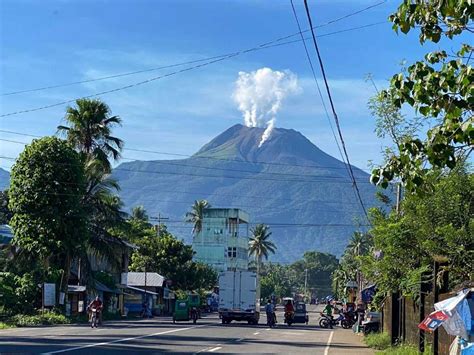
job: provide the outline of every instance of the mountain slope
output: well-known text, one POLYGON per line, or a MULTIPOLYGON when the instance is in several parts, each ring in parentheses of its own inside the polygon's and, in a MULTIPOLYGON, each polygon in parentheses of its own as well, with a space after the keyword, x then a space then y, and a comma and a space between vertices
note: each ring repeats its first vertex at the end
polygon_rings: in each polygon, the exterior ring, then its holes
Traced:
POLYGON ((1 168, 0 169, 0 191, 2 191, 8 188, 9 184, 10 175, 9 172, 1 168))
MULTIPOLYGON (((172 232, 190 242, 191 238, 191 226, 183 223, 184 216, 195 199, 206 199, 215 207, 236 207, 244 209, 250 214, 252 223, 266 222, 270 224, 278 250, 273 260, 292 261, 302 256, 304 251, 314 249, 340 255, 355 228, 354 221, 364 222, 362 211, 356 200, 346 167, 342 162, 323 152, 300 133, 293 130, 275 129, 271 137, 262 147, 258 146, 263 129, 235 125, 216 137, 187 160, 137 161, 122 164, 114 170, 113 176, 118 179, 122 188, 121 195, 127 208, 143 204, 152 216, 163 215, 169 218, 168 227, 172 232)), ((367 207, 375 204, 375 188, 368 183, 368 174, 354 167, 354 172, 367 207)))

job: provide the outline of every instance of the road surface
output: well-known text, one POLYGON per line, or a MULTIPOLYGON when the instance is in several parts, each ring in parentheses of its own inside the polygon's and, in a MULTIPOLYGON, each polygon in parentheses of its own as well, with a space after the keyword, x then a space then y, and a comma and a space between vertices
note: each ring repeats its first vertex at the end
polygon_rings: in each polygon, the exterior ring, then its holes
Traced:
POLYGON ((338 327, 332 331, 317 327, 318 313, 310 312, 310 323, 306 325, 293 325, 289 327, 282 323, 283 313, 277 313, 279 323, 276 328, 270 329, 264 325, 266 318, 262 315, 259 326, 251 326, 245 323, 234 322, 229 325, 222 325, 216 314, 199 320, 197 324, 182 322, 174 324, 170 319, 160 318, 149 320, 134 320, 107 322, 103 327, 92 329, 86 325, 76 325, 0 330, 0 354, 14 353, 79 354, 97 354, 138 353, 145 352, 158 354, 163 353, 186 354, 209 353, 220 354, 224 353, 311 354, 368 354, 357 338, 349 343, 346 336, 353 336, 351 331, 343 330, 338 327), (334 342, 338 338, 346 340, 341 342, 334 342))

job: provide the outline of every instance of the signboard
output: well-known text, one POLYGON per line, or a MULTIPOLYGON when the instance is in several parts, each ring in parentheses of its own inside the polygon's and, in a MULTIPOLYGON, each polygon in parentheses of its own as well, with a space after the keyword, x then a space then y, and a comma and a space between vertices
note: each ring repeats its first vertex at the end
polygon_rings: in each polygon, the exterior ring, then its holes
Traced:
POLYGON ((444 312, 440 311, 435 311, 428 315, 418 326, 419 329, 426 331, 431 332, 438 328, 448 317, 444 312))
POLYGON ((65 294, 64 292, 60 292, 59 297, 59 303, 60 305, 64 305, 65 299, 65 294))
POLYGON ((43 304, 46 308, 47 307, 55 306, 56 302, 56 285, 53 283, 44 283, 43 286, 43 304))
POLYGON ((78 302, 78 312, 80 313, 84 312, 84 302, 85 301, 81 300, 79 301, 78 302))

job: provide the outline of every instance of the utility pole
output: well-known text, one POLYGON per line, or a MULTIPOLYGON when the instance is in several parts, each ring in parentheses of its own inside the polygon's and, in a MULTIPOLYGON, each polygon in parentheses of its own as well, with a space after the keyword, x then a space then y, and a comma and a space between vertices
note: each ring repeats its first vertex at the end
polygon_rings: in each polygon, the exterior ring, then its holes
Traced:
POLYGON ((305 269, 305 277, 304 292, 304 297, 306 297, 307 287, 307 281, 308 269, 305 269))
POLYGON ((163 220, 169 220, 169 218, 161 216, 161 213, 158 213, 158 222, 157 231, 158 237, 160 236, 160 232, 161 222, 163 220))

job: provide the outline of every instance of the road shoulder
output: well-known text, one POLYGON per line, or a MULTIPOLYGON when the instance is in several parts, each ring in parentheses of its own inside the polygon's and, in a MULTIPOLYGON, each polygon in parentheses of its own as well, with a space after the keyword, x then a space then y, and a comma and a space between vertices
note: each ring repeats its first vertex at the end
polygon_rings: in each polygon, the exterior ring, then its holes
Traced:
POLYGON ((353 354, 362 355, 373 355, 375 354, 374 350, 366 346, 363 342, 363 336, 355 333, 351 330, 338 329, 338 330, 334 332, 334 335, 330 344, 328 354, 333 355, 353 354))

